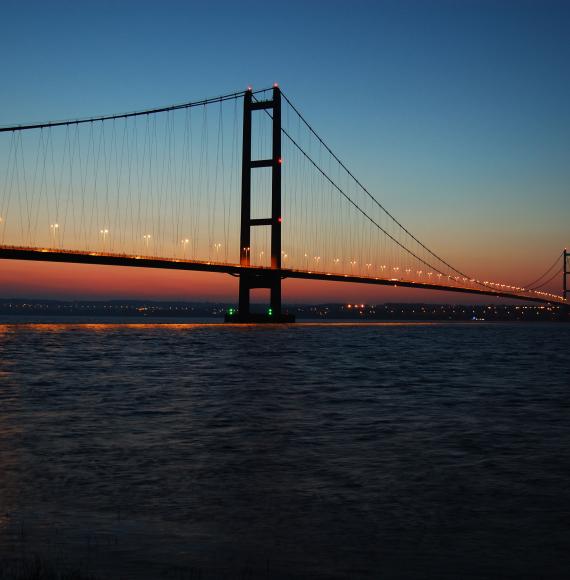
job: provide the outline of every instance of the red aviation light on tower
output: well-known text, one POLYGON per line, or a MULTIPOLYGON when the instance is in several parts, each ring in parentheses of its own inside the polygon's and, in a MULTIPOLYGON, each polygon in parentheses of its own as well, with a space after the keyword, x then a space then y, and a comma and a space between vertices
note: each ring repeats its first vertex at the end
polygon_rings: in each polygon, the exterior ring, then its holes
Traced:
POLYGON ((247 87, 247 91, 250 92, 252 92, 253 89, 251 85, 248 85, 247 87))
POLYGON ((279 85, 276 81, 273 85, 274 88, 278 88, 279 86, 279 85))

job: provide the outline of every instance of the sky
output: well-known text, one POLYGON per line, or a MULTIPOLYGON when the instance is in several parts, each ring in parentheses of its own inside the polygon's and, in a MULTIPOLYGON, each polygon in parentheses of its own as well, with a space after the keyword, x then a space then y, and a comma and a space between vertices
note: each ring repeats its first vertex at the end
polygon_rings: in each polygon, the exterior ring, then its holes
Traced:
MULTIPOLYGON (((392 213, 431 248, 462 268, 522 285, 541 274, 570 241, 570 2, 528 1, 290 1, 271 5, 264 2, 16 2, 4 0, 1 14, 5 25, 0 41, 3 80, 0 90, 0 125, 127 111, 190 100, 278 82, 344 162, 392 213)), ((5 261, 0 264, 0 297, 208 299, 235 300, 237 282, 228 276, 5 261)), ((447 294, 292 281, 284 285, 284 301, 458 301, 447 294)), ((559 280, 550 289, 559 290, 559 280)))

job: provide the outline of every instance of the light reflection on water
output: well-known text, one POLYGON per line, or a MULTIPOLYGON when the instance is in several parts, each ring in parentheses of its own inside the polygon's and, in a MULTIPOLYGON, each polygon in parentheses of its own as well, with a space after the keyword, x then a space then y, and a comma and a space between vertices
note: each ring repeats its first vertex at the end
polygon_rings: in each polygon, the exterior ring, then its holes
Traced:
POLYGON ((275 329, 309 327, 365 327, 370 326, 374 327, 391 326, 413 326, 456 325, 468 324, 473 326, 473 322, 448 322, 426 321, 415 322, 405 321, 341 321, 331 320, 326 322, 316 321, 301 321, 294 324, 263 324, 225 323, 219 322, 179 323, 175 322, 169 323, 162 322, 152 323, 144 321, 132 323, 120 322, 121 323, 109 322, 88 323, 72 322, 21 322, 0 324, 0 330, 4 332, 13 331, 19 328, 31 328, 37 330, 62 330, 77 329, 88 330, 123 329, 134 328, 144 330, 157 329, 155 328, 166 329, 221 328, 240 328, 275 329))
POLYGON ((0 324, 0 555, 41 550, 79 561, 105 576, 123 579, 173 577, 196 566, 204 570, 206 578, 245 570, 255 578, 568 577, 567 520, 570 510, 567 475, 570 471, 568 416, 569 401, 567 348, 570 326, 554 324, 314 323, 286 326, 247 325, 102 323, 0 324))

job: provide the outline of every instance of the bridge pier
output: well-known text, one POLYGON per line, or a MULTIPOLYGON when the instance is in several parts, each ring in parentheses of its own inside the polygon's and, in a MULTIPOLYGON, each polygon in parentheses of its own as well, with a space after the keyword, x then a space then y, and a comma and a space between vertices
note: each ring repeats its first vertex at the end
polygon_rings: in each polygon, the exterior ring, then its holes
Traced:
POLYGON ((281 296, 281 272, 268 270, 268 272, 244 273, 240 274, 239 295, 239 307, 237 312, 228 312, 225 318, 226 322, 255 323, 290 323, 295 321, 294 316, 282 313, 281 296), (270 294, 270 300, 269 307, 265 313, 257 313, 251 312, 250 291, 257 288, 269 288, 270 294))
POLYGON ((253 100, 252 90, 248 89, 244 94, 242 169, 241 227, 240 236, 240 265, 244 268, 251 267, 251 228, 259 226, 271 226, 271 268, 249 272, 242 270, 239 283, 239 308, 237 312, 232 310, 225 315, 226 322, 256 323, 261 322, 294 322, 294 316, 282 314, 281 289, 281 117, 281 93, 278 86, 274 86, 272 100, 253 100), (271 217, 252 219, 251 214, 251 170, 264 167, 271 168, 271 217), (252 112, 258 110, 263 112, 272 110, 272 155, 270 159, 262 159, 252 160, 251 144, 252 138, 252 112), (270 305, 266 313, 251 313, 250 291, 255 288, 268 288, 270 292, 270 305))

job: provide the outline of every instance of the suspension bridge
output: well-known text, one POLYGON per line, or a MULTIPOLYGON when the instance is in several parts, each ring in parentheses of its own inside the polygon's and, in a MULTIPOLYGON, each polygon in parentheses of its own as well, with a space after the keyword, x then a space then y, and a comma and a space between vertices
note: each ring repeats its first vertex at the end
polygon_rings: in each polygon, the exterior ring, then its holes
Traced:
POLYGON ((477 277, 450 263, 412 233, 362 184, 314 129, 278 85, 266 89, 241 91, 176 105, 112 115, 0 127, 0 258, 11 259, 219 272, 239 277, 239 304, 226 318, 235 322, 293 320, 282 309, 281 284, 284 277, 384 285, 480 295, 554 304, 567 308, 570 253, 565 250, 542 275, 525 286, 477 277), (251 290, 269 289, 269 307, 264 315, 251 312, 251 290), (561 296, 546 290, 561 275, 564 284, 561 296))

